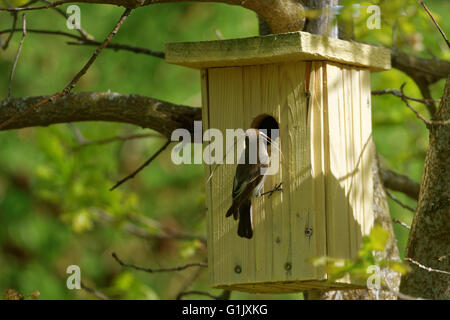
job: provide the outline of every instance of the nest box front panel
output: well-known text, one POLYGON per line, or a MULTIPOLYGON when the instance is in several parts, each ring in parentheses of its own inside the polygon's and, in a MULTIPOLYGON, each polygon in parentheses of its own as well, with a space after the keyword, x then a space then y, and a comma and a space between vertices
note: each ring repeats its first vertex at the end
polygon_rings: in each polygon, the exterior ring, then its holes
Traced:
MULTIPOLYGON (((320 121, 321 110, 314 110, 316 114, 308 112, 305 78, 310 72, 305 62, 292 62, 288 63, 239 67, 211 68, 203 72, 204 93, 207 97, 207 106, 204 110, 204 119, 208 128, 216 128, 225 133, 226 129, 250 128, 261 114, 271 116, 277 120, 280 130, 280 168, 278 174, 269 176, 266 180, 263 192, 271 189, 281 181, 283 192, 276 192, 271 197, 265 196, 253 200, 253 213, 254 235, 251 240, 237 237, 237 222, 230 218, 225 218, 225 214, 231 203, 231 193, 236 165, 225 164, 218 167, 214 173, 209 186, 208 206, 209 210, 209 262, 212 267, 211 278, 213 285, 218 286, 300 280, 325 280, 325 272, 320 268, 314 268, 308 258, 326 255, 326 234, 324 194, 321 189, 323 185, 323 176, 313 181, 312 174, 318 175, 321 155, 315 153, 315 171, 312 170, 311 155, 311 139, 322 140, 317 135, 311 136, 311 121, 320 121)), ((316 93, 319 97, 322 90, 321 63, 312 73, 317 73, 317 78, 314 83, 316 93)), ((211 168, 207 168, 207 175, 210 176, 211 168)), ((265 291, 269 291, 265 285, 265 291)))
MULTIPOLYGON (((255 121, 265 115, 273 117, 278 123, 280 131, 280 168, 278 173, 267 178, 264 186, 263 193, 283 181, 283 191, 274 193, 271 197, 265 196, 252 200, 254 233, 252 240, 238 237, 236 220, 224 217, 232 201, 231 195, 236 165, 224 164, 217 167, 207 187, 208 223, 208 245, 211 282, 213 286, 255 292, 288 292, 306 290, 314 288, 337 288, 358 283, 349 278, 341 279, 331 284, 324 282, 328 277, 323 268, 314 267, 310 262, 311 258, 326 256, 343 259, 356 257, 363 235, 368 234, 373 222, 371 161, 370 75, 368 70, 324 62, 299 62, 237 67, 211 68, 202 71, 203 109, 204 127, 220 129, 225 137, 226 129, 247 129, 256 125, 255 121)), ((206 177, 210 176, 213 166, 206 166, 206 177)))

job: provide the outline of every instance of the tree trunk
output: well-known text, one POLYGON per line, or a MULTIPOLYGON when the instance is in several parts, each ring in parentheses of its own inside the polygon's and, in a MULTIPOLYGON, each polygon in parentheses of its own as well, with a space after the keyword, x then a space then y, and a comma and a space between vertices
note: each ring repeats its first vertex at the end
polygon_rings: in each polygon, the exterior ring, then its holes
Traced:
POLYGON ((450 174, 450 76, 448 76, 443 96, 439 108, 434 117, 433 121, 447 121, 447 124, 433 124, 429 126, 429 148, 427 152, 418 203, 407 244, 406 257, 410 258, 424 266, 447 272, 429 271, 411 262, 413 271, 403 277, 401 284, 401 292, 413 296, 432 299, 450 299, 450 174))

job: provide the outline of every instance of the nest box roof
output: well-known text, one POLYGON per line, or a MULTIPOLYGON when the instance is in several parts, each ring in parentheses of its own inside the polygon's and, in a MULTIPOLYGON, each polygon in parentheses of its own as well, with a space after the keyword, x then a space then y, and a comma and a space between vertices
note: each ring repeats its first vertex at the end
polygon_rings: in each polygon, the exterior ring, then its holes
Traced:
POLYGON ((235 39, 210 41, 166 43, 166 62, 196 68, 225 67, 277 63, 287 61, 305 61, 318 60, 329 61, 368 68, 372 71, 390 70, 391 66, 390 50, 383 47, 331 38, 299 31, 290 33, 235 39))

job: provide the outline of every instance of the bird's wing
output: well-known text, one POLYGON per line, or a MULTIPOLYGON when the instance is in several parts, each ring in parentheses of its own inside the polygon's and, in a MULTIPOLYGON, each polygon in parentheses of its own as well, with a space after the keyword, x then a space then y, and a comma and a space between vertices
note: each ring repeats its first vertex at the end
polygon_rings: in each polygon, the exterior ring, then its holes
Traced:
POLYGON ((260 168, 260 164, 238 164, 236 169, 236 173, 234 177, 232 197, 234 199, 236 198, 244 192, 248 186, 253 185, 253 182, 261 176, 260 168))

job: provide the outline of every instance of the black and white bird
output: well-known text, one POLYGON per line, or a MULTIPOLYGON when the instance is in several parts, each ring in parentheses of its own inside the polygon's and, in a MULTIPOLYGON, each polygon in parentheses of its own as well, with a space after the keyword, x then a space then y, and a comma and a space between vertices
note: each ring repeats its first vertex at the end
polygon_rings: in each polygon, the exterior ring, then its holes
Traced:
POLYGON ((232 199, 232 204, 226 214, 226 217, 233 215, 235 220, 239 219, 238 230, 238 236, 251 239, 253 235, 253 223, 251 200, 254 196, 259 197, 266 178, 266 172, 270 164, 268 152, 267 135, 257 129, 248 129, 245 135, 245 149, 237 166, 233 184, 232 199))

